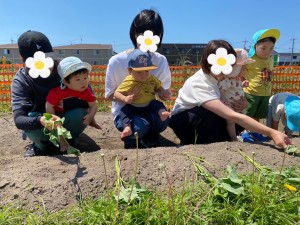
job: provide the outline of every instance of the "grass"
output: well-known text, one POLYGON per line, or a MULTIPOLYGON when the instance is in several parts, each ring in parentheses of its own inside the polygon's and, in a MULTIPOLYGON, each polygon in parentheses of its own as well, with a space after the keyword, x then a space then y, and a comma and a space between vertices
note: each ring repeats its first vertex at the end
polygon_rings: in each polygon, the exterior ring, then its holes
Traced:
MULTIPOLYGON (((300 167, 286 168, 275 171, 260 165, 256 162, 254 155, 250 157, 241 152, 246 161, 252 163, 253 169, 250 174, 239 175, 233 166, 227 166, 228 176, 221 178, 215 178, 201 165, 207 163, 203 158, 185 154, 189 158, 195 169, 197 175, 193 181, 186 181, 185 176, 181 187, 175 189, 168 177, 168 172, 162 163, 160 170, 165 173, 168 180, 168 185, 165 191, 151 190, 140 186, 135 171, 130 181, 124 181, 121 176, 118 157, 115 162, 117 177, 115 188, 100 195, 97 199, 87 198, 79 200, 79 207, 72 207, 53 213, 48 212, 45 207, 30 211, 12 205, 0 206, 0 224, 33 224, 52 224, 152 224, 267 224, 283 224, 288 225, 300 224, 300 167)), ((105 156, 101 153, 100 158, 105 162, 105 156)), ((138 148, 136 162, 138 166, 138 148)), ((105 163, 104 168, 106 174, 105 163)))

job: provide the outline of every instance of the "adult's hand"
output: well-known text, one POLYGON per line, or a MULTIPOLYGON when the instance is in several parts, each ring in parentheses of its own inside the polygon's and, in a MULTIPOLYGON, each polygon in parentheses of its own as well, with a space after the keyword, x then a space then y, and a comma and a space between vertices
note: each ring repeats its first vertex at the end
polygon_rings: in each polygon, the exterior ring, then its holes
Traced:
POLYGON ((238 112, 242 112, 248 105, 248 101, 243 97, 242 97, 238 100, 236 100, 231 103, 231 106, 234 111, 238 112))
POLYGON ((276 145, 282 148, 286 148, 289 146, 287 145, 291 145, 293 144, 291 140, 289 139, 287 135, 279 131, 275 130, 273 130, 271 134, 271 138, 272 138, 275 144, 276 145))

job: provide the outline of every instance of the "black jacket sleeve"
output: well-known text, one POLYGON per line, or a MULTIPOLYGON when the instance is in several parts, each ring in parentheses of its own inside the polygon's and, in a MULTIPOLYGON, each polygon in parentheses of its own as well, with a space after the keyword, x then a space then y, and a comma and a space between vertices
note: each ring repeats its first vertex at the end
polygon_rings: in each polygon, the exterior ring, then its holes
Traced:
POLYGON ((18 109, 13 111, 13 115, 15 124, 18 129, 25 130, 31 130, 42 129, 43 127, 43 126, 40 121, 41 115, 34 117, 30 117, 26 114, 28 113, 22 109, 18 109))

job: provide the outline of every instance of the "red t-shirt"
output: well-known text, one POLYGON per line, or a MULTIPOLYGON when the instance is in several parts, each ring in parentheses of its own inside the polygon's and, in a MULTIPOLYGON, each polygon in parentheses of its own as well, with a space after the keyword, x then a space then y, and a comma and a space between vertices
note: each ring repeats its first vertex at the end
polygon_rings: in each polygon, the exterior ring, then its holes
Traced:
POLYGON ((62 89, 61 89, 59 85, 58 87, 51 89, 48 94, 46 98, 47 102, 48 102, 53 105, 54 105, 55 111, 56 112, 64 112, 64 109, 58 107, 59 102, 62 100, 69 98, 76 98, 81 99, 88 102, 93 102, 96 100, 95 96, 92 92, 90 88, 88 88, 84 91, 75 91, 68 88, 62 89))

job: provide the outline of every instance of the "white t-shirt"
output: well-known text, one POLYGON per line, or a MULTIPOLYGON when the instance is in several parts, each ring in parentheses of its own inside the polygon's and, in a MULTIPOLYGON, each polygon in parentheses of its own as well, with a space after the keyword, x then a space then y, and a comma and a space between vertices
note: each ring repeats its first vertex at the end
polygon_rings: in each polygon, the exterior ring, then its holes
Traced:
MULTIPOLYGON (((106 73, 105 88, 105 98, 109 98, 113 94, 117 88, 122 82, 127 75, 129 75, 128 68, 128 55, 132 51, 123 51, 114 56, 110 58, 107 69, 106 73)), ((166 57, 156 52, 151 53, 151 58, 153 65, 157 66, 157 69, 151 71, 151 74, 158 78, 162 83, 163 88, 169 89, 171 85, 171 74, 169 66, 166 57)), ((124 106, 124 104, 116 101, 112 101, 112 114, 115 118, 119 113, 120 109, 124 106)))
POLYGON ((171 115, 175 115, 183 111, 199 106, 208 101, 216 99, 220 99, 220 91, 218 85, 218 81, 211 76, 203 73, 202 68, 192 76, 186 80, 182 88, 179 90, 177 100, 176 98, 175 104, 171 113, 171 115))
POLYGON ((285 102, 287 97, 290 96, 298 96, 288 92, 282 92, 284 93, 279 93, 274 95, 270 97, 269 102, 269 110, 271 110, 271 113, 268 113, 268 117, 272 116, 272 118, 267 118, 267 121, 271 121, 270 119, 277 122, 281 121, 284 127, 287 127, 287 125, 285 111, 285 102))

